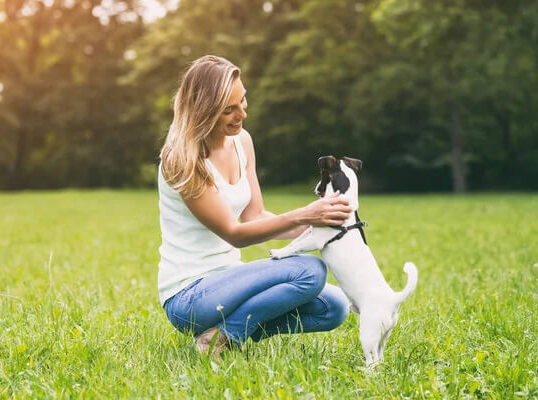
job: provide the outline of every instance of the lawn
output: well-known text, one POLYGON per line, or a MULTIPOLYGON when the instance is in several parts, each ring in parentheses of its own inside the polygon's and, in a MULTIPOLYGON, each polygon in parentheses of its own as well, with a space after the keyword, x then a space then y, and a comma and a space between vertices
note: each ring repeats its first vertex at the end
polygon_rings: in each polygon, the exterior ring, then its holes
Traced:
MULTIPOLYGON (((419 269, 418 289, 400 308, 400 321, 387 344, 384 363, 369 375, 365 370, 355 315, 350 315, 344 324, 333 332, 277 337, 225 354, 220 364, 196 353, 191 338, 175 332, 159 305, 156 284, 160 238, 157 197, 155 191, 61 191, 55 192, 0 193, 0 398, 63 398, 296 399, 486 398, 499 399, 538 399, 538 194, 509 194, 393 196, 361 196, 361 218, 369 222, 365 235, 389 284, 397 291, 404 287, 406 276, 402 269, 404 261, 413 260, 419 269)), ((265 192, 266 209, 279 213, 314 200, 311 188, 288 190, 281 188, 265 192)), ((268 250, 285 242, 271 242, 243 249, 244 261, 268 256, 268 250)))

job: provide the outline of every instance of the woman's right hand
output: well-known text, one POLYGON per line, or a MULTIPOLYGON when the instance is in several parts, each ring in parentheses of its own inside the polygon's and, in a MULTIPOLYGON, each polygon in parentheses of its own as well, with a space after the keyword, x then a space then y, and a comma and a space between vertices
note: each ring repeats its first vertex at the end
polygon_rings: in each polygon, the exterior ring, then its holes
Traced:
POLYGON ((300 210, 299 217, 300 223, 316 226, 328 226, 343 225, 348 218, 353 210, 349 205, 349 201, 342 196, 338 191, 313 202, 300 210))

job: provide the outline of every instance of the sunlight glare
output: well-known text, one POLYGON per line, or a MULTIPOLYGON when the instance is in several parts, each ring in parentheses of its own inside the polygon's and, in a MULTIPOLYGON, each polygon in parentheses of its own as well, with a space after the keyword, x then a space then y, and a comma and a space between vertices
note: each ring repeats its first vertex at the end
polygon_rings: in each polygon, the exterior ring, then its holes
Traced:
POLYGON ((271 13, 273 10, 273 6, 272 2, 268 1, 266 1, 265 3, 264 1, 262 8, 263 6, 263 11, 267 13, 271 13))

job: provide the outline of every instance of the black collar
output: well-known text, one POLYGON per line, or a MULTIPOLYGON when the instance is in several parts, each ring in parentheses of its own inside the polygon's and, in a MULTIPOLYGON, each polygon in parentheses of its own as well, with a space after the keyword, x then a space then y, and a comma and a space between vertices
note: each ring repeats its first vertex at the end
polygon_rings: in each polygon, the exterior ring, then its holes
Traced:
POLYGON ((367 223, 360 220, 359 216, 357 211, 355 211, 355 215, 356 223, 352 225, 346 227, 340 226, 333 226, 331 227, 338 230, 341 231, 328 241, 325 245, 327 245, 335 241, 340 239, 350 230, 355 229, 359 229, 363 241, 367 246, 367 243, 363 229, 363 227, 367 227, 367 223))

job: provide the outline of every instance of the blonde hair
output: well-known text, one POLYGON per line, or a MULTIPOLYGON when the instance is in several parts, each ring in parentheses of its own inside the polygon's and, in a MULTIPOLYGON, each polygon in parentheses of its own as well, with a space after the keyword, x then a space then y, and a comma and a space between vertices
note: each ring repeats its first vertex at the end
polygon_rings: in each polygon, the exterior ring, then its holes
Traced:
POLYGON ((209 138, 221 114, 228 105, 235 80, 240 76, 240 69, 229 61, 221 57, 206 55, 194 61, 183 76, 181 84, 174 98, 173 106, 174 116, 165 141, 160 154, 162 175, 169 185, 185 198, 196 198, 201 196, 206 187, 214 185, 214 180, 204 160, 209 156, 209 138))

